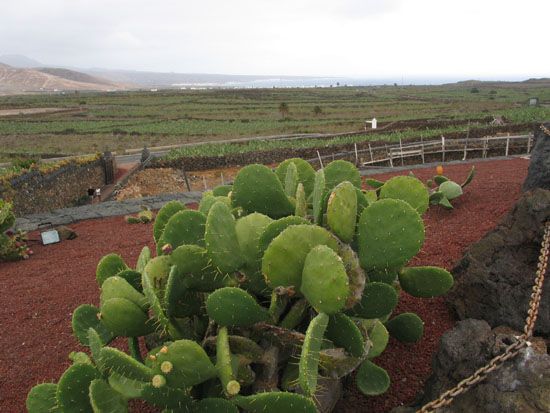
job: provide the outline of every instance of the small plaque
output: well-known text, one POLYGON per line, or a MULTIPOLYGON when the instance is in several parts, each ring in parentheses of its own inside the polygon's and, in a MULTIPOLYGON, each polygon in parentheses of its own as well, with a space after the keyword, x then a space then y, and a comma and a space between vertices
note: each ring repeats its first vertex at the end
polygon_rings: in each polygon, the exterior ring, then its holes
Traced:
POLYGON ((41 233, 41 237, 43 245, 46 245, 60 242, 60 239, 59 234, 57 230, 50 230, 41 233))

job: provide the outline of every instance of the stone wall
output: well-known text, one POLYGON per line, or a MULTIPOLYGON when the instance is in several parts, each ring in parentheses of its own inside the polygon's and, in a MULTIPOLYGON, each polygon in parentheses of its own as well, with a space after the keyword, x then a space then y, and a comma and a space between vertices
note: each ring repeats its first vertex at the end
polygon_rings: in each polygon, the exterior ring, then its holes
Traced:
POLYGON ((13 202, 15 215, 20 216, 50 211, 54 209, 74 206, 86 199, 88 188, 98 188, 105 185, 105 172, 102 158, 84 164, 70 163, 50 173, 42 173, 38 171, 33 171, 13 178, 7 183, 0 186, 0 197, 13 202))

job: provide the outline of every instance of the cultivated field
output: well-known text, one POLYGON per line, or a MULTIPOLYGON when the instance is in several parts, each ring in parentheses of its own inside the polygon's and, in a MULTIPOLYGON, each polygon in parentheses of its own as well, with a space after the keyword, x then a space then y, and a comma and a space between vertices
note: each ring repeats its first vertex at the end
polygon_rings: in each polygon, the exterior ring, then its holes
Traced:
MULTIPOLYGON (((398 120, 424 119, 429 120, 461 120, 485 118, 495 115, 504 117, 511 123, 526 123, 550 118, 550 83, 530 81, 519 83, 463 83, 439 86, 407 86, 351 87, 300 89, 196 90, 178 90, 155 92, 80 93, 0 97, 0 110, 12 110, 16 114, 0 118, 0 161, 22 156, 80 154, 108 150, 117 151, 132 148, 221 140, 243 137, 285 134, 346 132, 362 130, 365 119, 376 117, 382 125, 398 120), (62 108, 70 111, 51 113, 18 114, 17 109, 62 108), (527 107, 529 97, 539 97, 541 107, 527 107), (281 103, 287 103, 288 113, 280 110, 281 103)), ((431 130, 422 127, 426 137, 465 128, 465 123, 461 126, 453 126, 431 130)), ((207 154, 225 152, 223 147, 200 149, 207 154)), ((398 136, 376 136, 376 139, 391 139, 398 136)), ((399 132, 404 139, 412 130, 399 132)), ((250 150, 264 149, 261 145, 250 150)), ((366 140, 370 137, 354 138, 366 140)))

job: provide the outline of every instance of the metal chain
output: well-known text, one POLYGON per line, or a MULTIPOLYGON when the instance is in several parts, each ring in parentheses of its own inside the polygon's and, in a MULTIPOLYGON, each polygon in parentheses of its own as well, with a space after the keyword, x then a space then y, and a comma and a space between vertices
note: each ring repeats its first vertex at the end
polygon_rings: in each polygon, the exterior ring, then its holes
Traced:
POLYGON ((550 130, 543 125, 545 124, 541 124, 540 127, 541 130, 548 136, 550 136, 550 130))
POLYGON ((532 290, 527 317, 524 328, 524 333, 501 354, 495 357, 486 365, 479 369, 470 376, 462 380, 454 387, 441 394, 439 398, 428 403, 418 410, 416 413, 424 413, 435 412, 437 409, 451 404, 455 397, 469 390, 471 387, 485 379, 487 375, 499 367, 504 362, 516 356, 523 348, 532 345, 528 340, 532 337, 534 327, 538 314, 545 274, 548 266, 550 251, 550 221, 546 222, 538 263, 535 280, 532 290))

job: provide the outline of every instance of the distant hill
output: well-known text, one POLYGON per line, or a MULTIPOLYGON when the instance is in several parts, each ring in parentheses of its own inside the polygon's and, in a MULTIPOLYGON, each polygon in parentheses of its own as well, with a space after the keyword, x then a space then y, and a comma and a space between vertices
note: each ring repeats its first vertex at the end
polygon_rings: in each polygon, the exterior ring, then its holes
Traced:
POLYGON ((9 66, 5 64, 0 64, 0 94, 9 94, 39 92, 56 91, 71 91, 78 90, 101 91, 126 89, 125 86, 109 82, 103 79, 99 79, 86 74, 64 69, 35 69, 17 68, 9 66))
POLYGON ((76 71, 68 69, 60 68, 36 68, 37 71, 55 76, 61 78, 72 81, 94 84, 110 86, 116 85, 113 82, 81 72, 76 71))
POLYGON ((18 68, 32 68, 45 66, 45 65, 36 60, 27 57, 22 55, 12 54, 8 54, 4 55, 0 55, 0 62, 7 65, 18 68))

